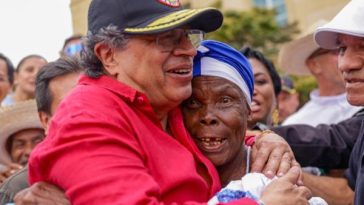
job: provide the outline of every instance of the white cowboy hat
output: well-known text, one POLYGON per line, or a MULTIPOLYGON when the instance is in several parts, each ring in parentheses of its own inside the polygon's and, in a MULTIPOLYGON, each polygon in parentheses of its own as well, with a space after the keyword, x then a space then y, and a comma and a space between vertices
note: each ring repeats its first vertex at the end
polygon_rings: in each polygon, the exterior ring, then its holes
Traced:
POLYGON ((307 58, 315 51, 320 47, 315 43, 313 38, 313 34, 316 28, 323 25, 328 21, 321 19, 308 28, 303 34, 296 39, 284 45, 281 49, 279 53, 278 60, 278 64, 285 72, 285 73, 297 75, 309 75, 311 74, 306 64, 307 58))
POLYGON ((8 106, 0 107, 0 163, 5 165, 11 163, 11 159, 9 154, 6 148, 6 142, 9 137, 17 132, 25 129, 38 128, 43 129, 42 125, 39 119, 38 114, 36 103, 34 100, 27 100, 29 101, 19 102, 13 105, 8 106))
POLYGON ((330 22, 323 26, 318 28, 317 29, 314 35, 315 40, 318 45, 323 48, 330 49, 334 49, 338 47, 337 38, 338 34, 345 34, 360 37, 364 37, 364 0, 351 0, 330 22))

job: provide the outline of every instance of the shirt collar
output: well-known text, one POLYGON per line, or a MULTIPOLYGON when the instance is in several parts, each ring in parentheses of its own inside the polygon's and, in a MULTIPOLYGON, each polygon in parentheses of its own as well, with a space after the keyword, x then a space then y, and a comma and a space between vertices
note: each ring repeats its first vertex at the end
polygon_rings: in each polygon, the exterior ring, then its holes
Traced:
POLYGON ((84 74, 82 74, 78 82, 79 85, 96 85, 103 88, 108 90, 116 94, 121 97, 125 100, 132 103, 136 102, 140 103, 141 101, 146 102, 147 98, 145 94, 140 92, 133 88, 109 76, 105 75, 103 75, 97 78, 92 78, 84 74))

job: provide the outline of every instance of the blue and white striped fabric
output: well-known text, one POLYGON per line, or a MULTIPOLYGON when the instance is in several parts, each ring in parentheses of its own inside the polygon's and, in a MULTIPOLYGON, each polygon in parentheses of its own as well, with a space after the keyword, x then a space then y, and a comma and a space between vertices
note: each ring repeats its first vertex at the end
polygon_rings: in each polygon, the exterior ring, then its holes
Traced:
POLYGON ((252 98, 254 87, 254 81, 253 74, 251 66, 249 62, 240 52, 228 45, 217 41, 209 40, 205 40, 200 45, 197 50, 197 55, 194 57, 193 74, 194 77, 203 76, 210 76, 221 77, 230 81, 238 86, 242 91, 246 97, 248 104, 250 105, 252 98))

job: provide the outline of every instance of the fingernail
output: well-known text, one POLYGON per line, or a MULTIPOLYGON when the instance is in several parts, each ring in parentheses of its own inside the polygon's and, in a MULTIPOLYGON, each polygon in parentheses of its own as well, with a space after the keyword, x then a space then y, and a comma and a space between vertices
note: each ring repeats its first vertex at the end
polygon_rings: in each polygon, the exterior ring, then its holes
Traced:
POLYGON ((272 171, 266 171, 266 175, 270 177, 270 178, 274 176, 272 175, 274 175, 272 171))
POLYGON ((276 176, 281 177, 284 175, 281 171, 279 174, 278 172, 278 175, 276 176))
POLYGON ((302 180, 298 180, 297 183, 299 186, 303 186, 304 184, 302 180))

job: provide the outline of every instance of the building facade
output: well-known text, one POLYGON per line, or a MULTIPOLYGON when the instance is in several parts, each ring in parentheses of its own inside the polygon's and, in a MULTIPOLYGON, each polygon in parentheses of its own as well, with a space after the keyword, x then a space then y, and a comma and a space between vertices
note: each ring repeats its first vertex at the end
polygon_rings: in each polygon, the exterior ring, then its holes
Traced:
MULTIPOLYGON (((249 10, 255 7, 266 8, 273 8, 277 10, 276 20, 280 25, 284 25, 288 22, 298 22, 298 29, 303 32, 313 24, 321 19, 331 20, 332 17, 351 0, 222 0, 221 2, 223 10, 229 10, 233 9, 244 10, 249 10)), ((86 34, 87 28, 87 10, 91 0, 71 0, 70 6, 72 15, 73 30, 75 34, 86 34)), ((210 6, 214 4, 217 0, 181 0, 183 4, 188 4, 193 8, 198 8, 210 6)))

